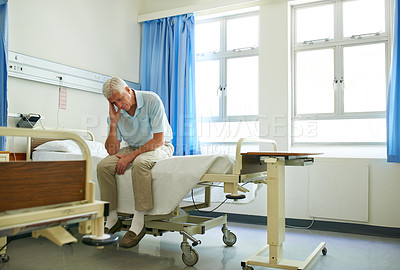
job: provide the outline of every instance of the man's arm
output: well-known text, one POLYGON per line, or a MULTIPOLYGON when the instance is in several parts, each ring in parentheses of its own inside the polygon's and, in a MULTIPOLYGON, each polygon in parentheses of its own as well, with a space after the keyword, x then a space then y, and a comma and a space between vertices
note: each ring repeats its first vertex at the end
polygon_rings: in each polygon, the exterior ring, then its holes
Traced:
POLYGON ((105 147, 109 155, 113 155, 117 153, 119 151, 120 147, 120 141, 118 140, 117 133, 117 125, 121 110, 122 109, 118 109, 117 113, 114 108, 114 105, 109 102, 109 106, 110 124, 110 128, 108 136, 105 142, 105 147))
POLYGON ((155 133, 153 134, 153 138, 146 143, 142 146, 136 150, 131 153, 135 153, 135 157, 143 153, 154 150, 164 145, 164 132, 159 132, 161 133, 155 133))
POLYGON ((159 132, 161 133, 155 133, 153 134, 153 138, 146 143, 142 146, 134 151, 133 151, 126 155, 118 155, 116 156, 120 158, 116 166, 116 170, 117 174, 121 175, 124 174, 126 169, 130 163, 132 163, 137 156, 143 153, 154 150, 160 147, 164 144, 164 132, 159 132))

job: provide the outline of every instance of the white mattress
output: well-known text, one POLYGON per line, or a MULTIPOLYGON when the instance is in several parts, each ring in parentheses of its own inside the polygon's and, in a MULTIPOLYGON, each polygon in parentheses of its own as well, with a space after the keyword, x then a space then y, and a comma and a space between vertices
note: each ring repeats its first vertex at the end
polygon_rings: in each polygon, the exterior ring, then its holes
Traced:
MULTIPOLYGON (((157 162, 152 170, 153 180, 153 192, 154 208, 147 213, 154 215, 169 214, 182 200, 198 183, 202 176, 206 173, 218 173, 223 174, 232 173, 232 167, 234 163, 234 159, 230 156, 226 155, 200 155, 194 156, 175 157, 157 162)), ((128 213, 133 213, 134 205, 130 170, 123 175, 117 177, 118 193, 118 211, 128 213)))
MULTIPOLYGON (((153 178, 153 188, 154 208, 148 212, 148 214, 157 215, 170 213, 185 197, 197 184, 201 178, 206 173, 219 173, 224 174, 231 173, 234 160, 230 155, 200 155, 196 156, 175 157, 157 162, 152 170, 153 178)), ((118 212, 133 213, 134 207, 134 203, 131 176, 130 170, 127 170, 125 174, 117 177, 118 199, 118 212)), ((44 161, 77 160, 82 159, 81 155, 61 152, 33 151, 33 160, 38 161, 44 161)), ((92 156, 93 180, 95 183, 95 198, 100 199, 96 173, 96 169, 98 162, 105 156, 92 156)))

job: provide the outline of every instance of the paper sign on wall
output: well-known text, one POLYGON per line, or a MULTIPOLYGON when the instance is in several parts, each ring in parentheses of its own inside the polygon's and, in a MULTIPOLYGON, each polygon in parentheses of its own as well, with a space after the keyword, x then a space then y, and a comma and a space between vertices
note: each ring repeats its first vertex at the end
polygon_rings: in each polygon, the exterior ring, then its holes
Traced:
POLYGON ((59 90, 59 107, 60 109, 64 109, 64 110, 66 109, 67 101, 67 89, 64 87, 60 87, 59 90))

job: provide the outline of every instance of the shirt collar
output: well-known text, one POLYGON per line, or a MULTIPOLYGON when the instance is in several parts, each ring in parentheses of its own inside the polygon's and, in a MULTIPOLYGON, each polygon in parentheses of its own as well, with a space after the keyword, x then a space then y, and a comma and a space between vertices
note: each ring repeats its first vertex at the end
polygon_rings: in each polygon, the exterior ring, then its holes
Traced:
MULTIPOLYGON (((136 101, 137 106, 136 110, 139 109, 144 106, 144 101, 142 91, 136 90, 132 88, 131 89, 133 92, 134 90, 136 101)), ((121 110, 121 113, 125 115, 125 116, 129 116, 129 115, 125 110, 121 110)), ((136 111, 134 116, 135 118, 137 114, 136 111)))
POLYGON ((132 89, 132 91, 134 91, 136 99, 137 107, 138 110, 140 108, 143 107, 144 103, 142 92, 143 91, 137 91, 139 90, 132 89))

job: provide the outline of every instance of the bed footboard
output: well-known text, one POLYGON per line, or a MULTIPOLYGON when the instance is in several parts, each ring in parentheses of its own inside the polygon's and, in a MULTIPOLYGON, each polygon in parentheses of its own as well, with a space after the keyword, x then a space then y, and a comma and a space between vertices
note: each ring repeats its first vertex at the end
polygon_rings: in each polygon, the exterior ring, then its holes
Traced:
POLYGON ((83 160, 71 161, 23 161, 0 163, 0 239, 17 234, 31 232, 33 237, 44 236, 58 245, 78 241, 61 226, 79 222, 79 233, 90 234, 87 242, 92 245, 101 246, 115 243, 118 237, 114 236, 104 235, 104 216, 108 215, 108 203, 94 200, 94 184, 91 180, 92 174, 90 151, 84 140, 76 134, 70 132, 0 127, 0 136, 38 137, 43 138, 68 139, 74 140, 81 149, 83 160))
POLYGON ((85 178, 86 165, 85 161, 72 161, 46 162, 4 162, 0 163, 0 212, 27 208, 66 203, 85 200, 86 179, 85 178))

